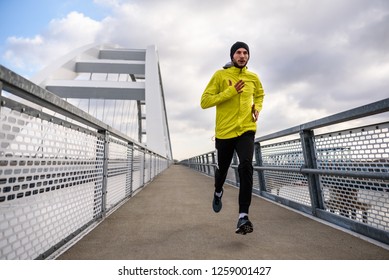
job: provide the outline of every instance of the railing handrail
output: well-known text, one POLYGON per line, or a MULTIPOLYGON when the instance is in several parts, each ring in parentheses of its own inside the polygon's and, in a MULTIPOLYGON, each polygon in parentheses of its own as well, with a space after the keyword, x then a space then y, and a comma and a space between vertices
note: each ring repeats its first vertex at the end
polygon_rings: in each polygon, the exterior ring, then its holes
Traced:
POLYGON ((278 138, 298 133, 304 130, 310 130, 320 128, 326 126, 332 125, 365 117, 382 113, 389 111, 389 98, 388 98, 365 105, 352 109, 348 110, 329 116, 316 120, 299 125, 286 129, 273 133, 256 138, 254 142, 261 142, 269 140, 274 138, 278 138))
MULTIPOLYGON (((34 83, 0 64, 0 79, 3 89, 17 96, 65 116, 85 125, 89 126, 99 131, 106 131, 111 135, 129 143, 132 143, 153 153, 158 154, 151 150, 145 145, 137 141, 116 129, 108 125, 84 111, 66 101, 58 96, 34 83)), ((0 97, 4 102, 5 98, 0 95, 0 97)), ((26 104, 25 107, 29 107, 26 104)))

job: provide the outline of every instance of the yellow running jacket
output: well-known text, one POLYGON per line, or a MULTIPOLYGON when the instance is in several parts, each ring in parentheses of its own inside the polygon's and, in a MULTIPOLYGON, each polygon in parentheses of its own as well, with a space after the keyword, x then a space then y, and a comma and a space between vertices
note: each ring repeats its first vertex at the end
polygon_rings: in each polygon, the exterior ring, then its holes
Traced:
POLYGON ((239 68, 233 66, 229 68, 216 71, 207 86, 201 97, 201 107, 204 109, 216 106, 216 116, 215 137, 221 139, 227 139, 239 136, 248 131, 256 131, 257 126, 252 116, 252 106, 254 103, 256 111, 261 112, 264 95, 264 91, 261 82, 256 74, 247 70, 247 67, 239 68), (240 80, 246 82, 242 93, 238 93, 234 86, 240 80))

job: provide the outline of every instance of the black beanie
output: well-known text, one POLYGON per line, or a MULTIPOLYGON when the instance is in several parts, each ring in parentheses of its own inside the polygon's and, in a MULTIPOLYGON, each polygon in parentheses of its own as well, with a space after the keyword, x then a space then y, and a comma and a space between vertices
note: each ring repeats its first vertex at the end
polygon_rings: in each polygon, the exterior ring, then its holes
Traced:
POLYGON ((243 42, 237 41, 236 43, 232 45, 230 52, 230 57, 232 61, 233 57, 233 56, 235 53, 239 48, 243 48, 247 50, 248 54, 250 54, 248 45, 247 44, 243 42))

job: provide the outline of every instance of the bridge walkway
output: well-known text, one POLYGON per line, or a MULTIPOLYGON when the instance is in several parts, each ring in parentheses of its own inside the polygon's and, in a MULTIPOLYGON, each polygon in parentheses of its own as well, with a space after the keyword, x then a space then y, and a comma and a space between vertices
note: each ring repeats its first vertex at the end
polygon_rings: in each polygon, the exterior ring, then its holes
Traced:
POLYGON ((122 259, 141 260, 175 260, 186 259, 191 260, 228 259, 309 260, 326 260, 389 259, 389 251, 388 246, 373 243, 354 235, 311 218, 254 195, 250 212, 250 218, 254 225, 254 232, 245 236, 234 234, 238 213, 237 197, 238 189, 226 185, 223 200, 223 210, 219 213, 214 213, 211 206, 213 187, 213 179, 181 165, 173 165, 157 177, 140 192, 125 203, 74 245, 56 258, 60 260, 118 260, 122 259))

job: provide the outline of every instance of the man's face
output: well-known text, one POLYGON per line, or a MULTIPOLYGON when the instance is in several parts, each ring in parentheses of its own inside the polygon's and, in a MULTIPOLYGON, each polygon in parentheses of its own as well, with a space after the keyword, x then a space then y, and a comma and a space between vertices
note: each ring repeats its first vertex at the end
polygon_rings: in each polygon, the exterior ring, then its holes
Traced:
POLYGON ((246 66, 247 63, 249 59, 249 55, 246 49, 244 48, 240 48, 238 49, 237 49, 233 56, 233 61, 235 65, 241 68, 245 66, 246 66))

